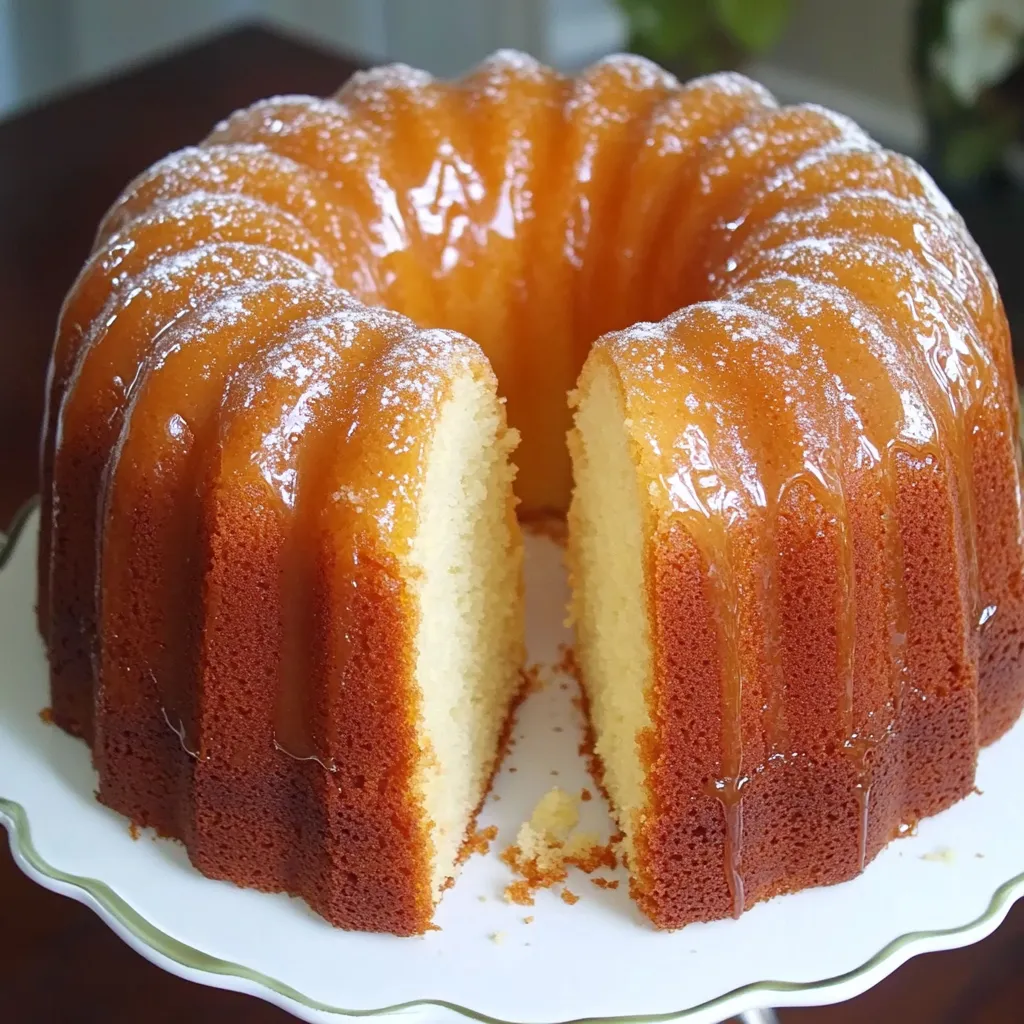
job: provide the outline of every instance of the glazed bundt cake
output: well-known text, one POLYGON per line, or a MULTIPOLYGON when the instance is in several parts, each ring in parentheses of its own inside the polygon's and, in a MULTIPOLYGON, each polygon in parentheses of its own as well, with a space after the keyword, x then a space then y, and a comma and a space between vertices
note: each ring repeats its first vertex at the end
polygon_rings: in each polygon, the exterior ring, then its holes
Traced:
POLYGON ((847 119, 814 106, 778 107, 764 89, 734 73, 680 83, 642 58, 615 56, 569 79, 519 54, 499 53, 455 84, 398 66, 357 75, 332 99, 275 97, 232 115, 203 142, 146 170, 114 204, 61 314, 51 367, 43 456, 39 623, 49 651, 54 719, 91 743, 104 803, 183 842, 202 872, 248 885, 299 894, 335 925, 408 934, 425 930, 496 765, 522 659, 519 515, 567 514, 578 657, 600 775, 623 834, 635 899, 659 927, 727 916, 778 893, 853 877, 900 830, 970 792, 979 748, 1007 731, 1024 706, 1024 596, 1017 397, 1006 322, 992 276, 957 215, 916 163, 878 147, 847 119))

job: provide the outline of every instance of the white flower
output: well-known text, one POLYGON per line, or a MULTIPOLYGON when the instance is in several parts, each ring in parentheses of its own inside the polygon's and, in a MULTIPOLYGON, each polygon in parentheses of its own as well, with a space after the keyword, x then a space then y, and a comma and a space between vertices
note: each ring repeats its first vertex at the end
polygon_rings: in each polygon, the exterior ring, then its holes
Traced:
POLYGON ((1017 63, 1024 38, 1024 0, 953 0, 947 15, 948 39, 931 54, 934 68, 947 81, 956 97, 966 105, 973 105, 984 90, 1005 78, 1017 63))

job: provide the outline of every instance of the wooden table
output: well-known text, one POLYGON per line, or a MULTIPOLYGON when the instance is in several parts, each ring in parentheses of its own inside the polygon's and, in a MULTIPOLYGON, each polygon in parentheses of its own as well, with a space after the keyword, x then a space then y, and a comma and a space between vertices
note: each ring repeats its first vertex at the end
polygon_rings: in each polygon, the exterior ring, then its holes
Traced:
MULTIPOLYGON (((4 523, 36 489, 36 461, 46 363, 59 304, 87 252, 96 223, 121 187, 137 172, 167 152, 200 139, 220 116, 265 95, 290 92, 331 93, 358 65, 258 29, 245 29, 31 111, 0 126, 0 522, 4 523)), ((285 1023, 286 1014, 255 999, 193 985, 160 971, 129 949, 85 907, 35 886, 17 871, 6 845, 0 842, 0 1021, 21 1024, 29 1022, 210 1022, 285 1023)), ((785 1024, 825 1024, 909 1022, 916 1024, 1024 1021, 1024 901, 996 934, 973 948, 916 958, 867 995, 839 1007, 781 1012, 785 1024)))

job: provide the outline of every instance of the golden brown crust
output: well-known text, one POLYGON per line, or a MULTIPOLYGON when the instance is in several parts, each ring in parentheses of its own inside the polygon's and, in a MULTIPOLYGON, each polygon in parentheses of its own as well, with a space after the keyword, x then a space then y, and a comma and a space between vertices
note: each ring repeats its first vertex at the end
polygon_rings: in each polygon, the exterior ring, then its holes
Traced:
MULTIPOLYGON (((835 635, 835 540, 812 499, 799 500, 784 517, 778 545, 782 653, 786 682, 783 711, 791 746, 800 756, 771 758, 749 773, 743 789, 737 878, 730 876, 727 818, 711 785, 720 772, 722 706, 720 647, 706 561, 684 528, 672 525, 649 544, 648 578, 656 663, 650 706, 653 726, 644 743, 651 806, 637 835, 631 892, 656 925, 667 928, 727 916, 780 893, 851 879, 906 825, 942 810, 971 792, 978 744, 976 674, 968 658, 952 499, 939 471, 900 462, 897 507, 905 554, 905 573, 911 614, 908 661, 913 690, 905 695, 895 728, 875 745, 863 770, 834 740, 836 699, 821 696, 836 682, 829 650, 835 635), (865 835, 865 806, 854 797, 868 787, 865 835)), ((864 681, 854 684, 857 703, 878 699, 863 686, 878 683, 865 650, 864 681)), ((867 588, 860 587, 860 634, 871 642, 867 588)))
POLYGON ((273 714, 276 678, 267 668, 278 663, 280 638, 275 607, 265 598, 278 573, 280 542, 253 511, 255 496, 239 492, 213 506, 209 536, 210 566, 205 582, 209 611, 203 670, 203 708, 197 731, 205 757, 191 758, 165 723, 144 719, 119 706, 105 709, 104 729, 111 737, 100 758, 101 800, 140 823, 186 842, 192 862, 206 875, 266 891, 285 891, 303 898, 328 921, 340 927, 408 935, 422 933, 431 922, 433 899, 419 832, 421 814, 408 796, 418 763, 409 653, 411 647, 403 588, 381 560, 367 556, 368 569, 348 610, 347 624, 359 641, 350 651, 345 687, 321 697, 347 741, 350 757, 342 772, 329 772, 316 761, 299 761, 275 747, 273 714), (385 747, 392 753, 385 765, 376 753, 385 747))
MULTIPOLYGON (((147 240, 156 247, 147 264, 144 253, 113 268, 123 273, 141 271, 121 282, 92 326, 87 319, 104 281, 109 288, 112 269, 103 259, 90 262, 66 300, 55 346, 43 444, 38 614, 47 640, 54 714, 61 727, 92 745, 95 692, 93 676, 94 601, 97 520, 102 476, 124 419, 127 396, 122 382, 135 377, 154 340, 170 322, 232 286, 288 276, 313 277, 310 269, 286 253, 251 244, 252 238, 274 239, 274 222, 270 220, 260 237, 253 223, 234 226, 251 242, 210 244, 182 259, 161 259, 160 246, 184 245, 195 227, 186 221, 175 235, 172 226, 155 221, 160 234, 147 240), (50 595, 51 576, 57 585, 50 595)), ((146 221, 118 238, 123 245, 145 242, 155 225, 146 221)), ((231 228, 221 228, 220 234, 231 238, 231 228)))
POLYGON ((980 613, 981 623, 978 697, 979 739, 982 746, 994 742, 1018 720, 1024 707, 1024 563, 1024 549, 1021 544, 1021 514, 1018 502, 1018 446, 1016 402, 1007 407, 983 408, 979 411, 976 429, 970 433, 972 476, 974 480, 981 584, 988 596, 980 613))

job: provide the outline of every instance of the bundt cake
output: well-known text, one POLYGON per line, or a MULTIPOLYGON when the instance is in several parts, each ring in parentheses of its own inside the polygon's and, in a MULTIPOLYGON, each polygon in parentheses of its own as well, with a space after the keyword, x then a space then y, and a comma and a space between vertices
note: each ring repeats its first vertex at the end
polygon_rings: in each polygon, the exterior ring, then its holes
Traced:
POLYGON ((853 877, 900 830, 970 792, 979 748, 1008 730, 1024 706, 1024 577, 1017 397, 1006 322, 991 274, 959 218, 916 163, 878 147, 847 119, 814 106, 778 107, 766 90, 734 73, 680 83, 642 58, 614 56, 569 79, 519 54, 500 52, 455 84, 398 65, 357 75, 331 100, 280 96, 231 115, 205 141, 146 170, 115 202, 61 313, 50 371, 42 464, 39 624, 49 652, 54 720, 91 744, 104 803, 183 842, 200 871, 245 885, 299 894, 335 925, 408 934, 426 930, 498 759, 523 657, 520 516, 568 513, 573 620, 597 764, 623 834, 635 899, 659 927, 732 915, 773 894, 853 877))

